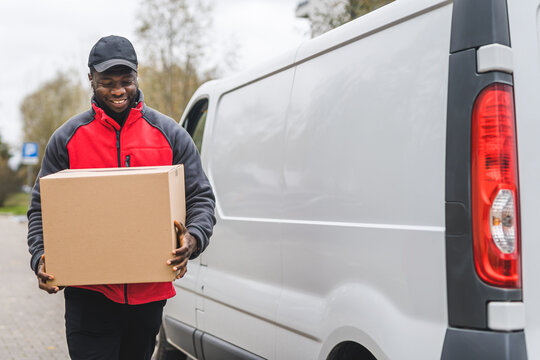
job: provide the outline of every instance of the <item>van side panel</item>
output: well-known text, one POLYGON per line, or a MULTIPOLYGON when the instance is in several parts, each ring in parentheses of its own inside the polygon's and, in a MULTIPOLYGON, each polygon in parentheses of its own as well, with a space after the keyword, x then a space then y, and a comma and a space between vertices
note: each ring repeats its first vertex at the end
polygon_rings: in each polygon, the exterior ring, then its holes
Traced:
POLYGON ((396 21, 393 25, 300 63, 296 69, 290 108, 287 120, 284 175, 285 187, 282 253, 284 287, 277 318, 278 325, 276 359, 325 359, 334 344, 325 343, 322 339, 336 339, 335 334, 340 333, 344 340, 357 341, 366 347, 379 359, 435 359, 440 357, 447 322, 444 247, 444 183, 446 108, 448 77, 448 59, 452 5, 446 5, 396 21))
POLYGON ((216 192, 217 220, 211 246, 205 251, 204 260, 207 266, 204 278, 204 328, 198 327, 205 332, 265 358, 274 359, 275 320, 281 287, 280 243, 281 233, 281 224, 272 221, 281 215, 284 188, 282 175, 283 141, 285 118, 293 77, 293 69, 288 69, 259 80, 221 96, 213 120, 212 136, 207 144, 208 176, 216 192))
POLYGON ((209 166, 215 180, 213 185, 220 197, 220 210, 225 217, 276 218, 281 214, 281 202, 283 186, 282 169, 285 116, 292 84, 293 69, 289 69, 281 72, 225 94, 219 100, 213 131, 211 157, 209 166))

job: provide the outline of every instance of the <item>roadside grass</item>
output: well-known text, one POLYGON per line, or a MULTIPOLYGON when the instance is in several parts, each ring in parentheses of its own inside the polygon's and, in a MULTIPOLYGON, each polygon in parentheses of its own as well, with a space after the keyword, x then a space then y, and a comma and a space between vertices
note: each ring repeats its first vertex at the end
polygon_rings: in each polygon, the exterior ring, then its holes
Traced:
POLYGON ((25 215, 27 211, 29 202, 29 195, 23 192, 19 192, 11 195, 7 198, 5 202, 3 207, 0 207, 0 214, 23 215, 25 215))

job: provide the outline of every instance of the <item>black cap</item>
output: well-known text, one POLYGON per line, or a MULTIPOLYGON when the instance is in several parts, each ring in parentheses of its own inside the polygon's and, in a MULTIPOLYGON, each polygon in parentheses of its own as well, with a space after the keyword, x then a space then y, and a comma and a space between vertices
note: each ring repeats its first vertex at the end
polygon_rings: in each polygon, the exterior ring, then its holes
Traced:
POLYGON ((121 65, 127 66, 136 71, 138 63, 136 54, 132 44, 128 39, 119 36, 111 35, 100 39, 93 47, 90 52, 88 63, 89 68, 93 67, 98 72, 102 72, 114 66, 121 65))

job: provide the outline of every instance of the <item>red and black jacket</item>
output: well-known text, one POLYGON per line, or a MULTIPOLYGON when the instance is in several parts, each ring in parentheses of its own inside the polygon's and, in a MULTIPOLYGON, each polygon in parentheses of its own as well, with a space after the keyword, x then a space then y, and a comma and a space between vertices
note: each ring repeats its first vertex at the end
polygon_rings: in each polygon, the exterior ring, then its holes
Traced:
MULTIPOLYGON (((55 132, 49 141, 42 162, 41 169, 32 192, 32 199, 28 214, 28 242, 31 259, 31 267, 36 273, 40 257, 44 253, 39 178, 66 169, 123 167, 128 166, 153 166, 179 164, 184 164, 186 201, 186 225, 189 232, 198 239, 200 247, 198 252, 193 254, 192 258, 196 257, 207 247, 215 221, 214 213, 215 201, 213 192, 206 176, 203 172, 198 152, 188 133, 173 120, 144 104, 141 91, 136 106, 131 109, 122 127, 110 117, 93 101, 91 109, 70 119, 55 132)), ((82 287, 100 292, 113 301, 121 303, 139 304, 166 299, 176 295, 171 282, 161 283, 95 285, 82 287)))

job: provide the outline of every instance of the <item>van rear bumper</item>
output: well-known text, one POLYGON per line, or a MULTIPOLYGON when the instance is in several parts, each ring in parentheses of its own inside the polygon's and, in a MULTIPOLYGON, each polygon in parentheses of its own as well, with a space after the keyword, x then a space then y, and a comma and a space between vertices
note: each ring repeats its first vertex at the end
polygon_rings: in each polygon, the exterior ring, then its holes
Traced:
POLYGON ((476 330, 453 328, 448 328, 445 337, 441 360, 485 360, 527 360, 527 355, 525 339, 525 335, 523 331, 513 332, 500 332, 476 330))

